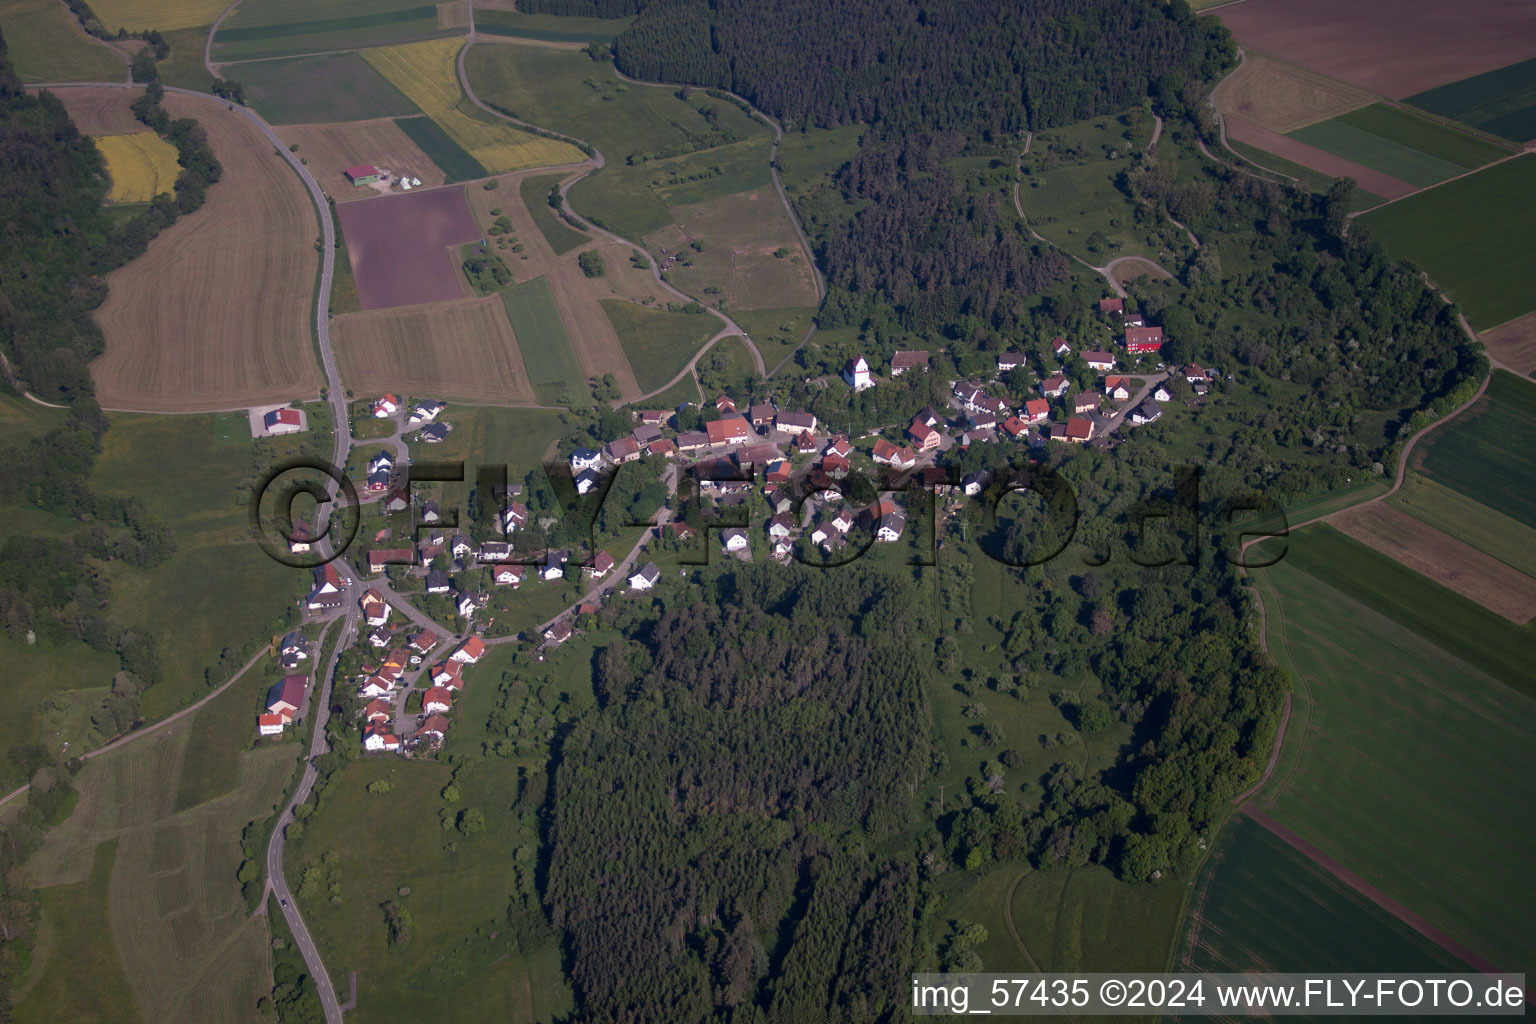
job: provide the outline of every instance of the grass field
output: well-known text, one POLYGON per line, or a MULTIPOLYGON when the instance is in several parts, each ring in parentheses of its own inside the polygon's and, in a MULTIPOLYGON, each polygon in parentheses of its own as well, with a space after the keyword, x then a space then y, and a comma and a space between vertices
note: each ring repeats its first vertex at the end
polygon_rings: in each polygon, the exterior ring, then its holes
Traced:
POLYGON ((1251 818, 1238 814, 1227 824, 1195 889, 1176 970, 1185 971, 1228 972, 1261 971, 1361 972, 1420 971, 1466 971, 1470 968, 1347 886, 1251 818))
POLYGON ((1404 101, 1422 109, 1456 119, 1493 134, 1518 142, 1536 138, 1536 57, 1410 96, 1404 101))
POLYGON ((1221 81, 1213 91, 1212 100, 1223 112, 1241 117, 1277 132, 1284 133, 1368 104, 1373 100, 1370 93, 1313 71, 1250 52, 1239 68, 1221 81))
POLYGON ((1383 104, 1374 104, 1339 116, 1336 120, 1469 169, 1477 168, 1509 154, 1511 148, 1445 125, 1407 110, 1383 104))
POLYGON ((409 116, 420 112, 415 105, 356 53, 348 52, 244 63, 232 72, 243 85, 249 104, 269 122, 275 124, 315 124, 409 116))
POLYGON ((358 395, 392 390, 470 401, 525 403, 534 399, 519 342, 497 297, 484 298, 368 311, 334 319, 332 329, 338 361, 347 384, 358 395))
POLYGON ((205 669, 217 662, 223 647, 270 635, 279 616, 295 595, 295 572, 272 561, 249 538, 246 502, 236 487, 252 474, 249 434, 221 442, 213 415, 163 416, 115 414, 90 483, 103 494, 134 495, 173 531, 178 553, 152 570, 113 570, 113 614, 125 622, 146 627, 158 638, 165 680, 145 693, 145 712, 150 719, 161 717, 206 692, 205 669))
POLYGON ((311 340, 311 313, 317 261, 315 211, 304 185, 253 124, 216 99, 169 93, 163 103, 173 117, 197 117, 225 171, 201 210, 182 218, 156 238, 144 255, 107 275, 110 293, 95 315, 106 338, 105 352, 91 364, 99 401, 104 407, 162 412, 220 409, 315 396, 321 379, 311 340))
POLYGON ((603 300, 602 305, 622 343, 642 392, 648 392, 663 386, 680 372, 707 339, 717 332, 719 321, 710 316, 651 309, 619 300, 603 300))
POLYGON ((132 32, 151 29, 163 32, 211 25, 228 4, 227 0, 91 0, 90 9, 108 30, 115 33, 121 28, 132 32))
POLYGON ((1311 125, 1290 133, 1286 136, 1421 187, 1434 184, 1461 173, 1467 168, 1461 165, 1367 130, 1343 119, 1339 118, 1311 125))
POLYGON ((814 306, 744 310, 731 309, 731 316, 748 334, 763 356, 769 372, 800 344, 810 327, 816 311, 814 306))
MULTIPOLYGON (((574 1006, 561 977, 558 947, 551 941, 520 950, 508 913, 508 896, 531 882, 538 839, 532 814, 516 806, 517 768, 493 758, 457 780, 463 798, 456 808, 475 807, 485 814, 486 832, 466 838, 439 826, 440 793, 451 777, 446 764, 404 764, 394 758, 353 761, 331 785, 326 806, 286 855, 290 884, 299 891, 305 869, 332 853, 342 901, 334 906, 324 894, 298 896, 299 906, 327 964, 345 990, 345 970, 358 970, 360 999, 356 1012, 360 1022, 415 1022, 451 1004, 455 1018, 525 1024, 568 1014, 574 1006), (408 945, 390 948, 383 914, 371 910, 393 900, 412 915, 412 936, 408 945), (389 794, 368 794, 365 786, 378 778, 390 782, 389 794), (377 828, 380 814, 388 814, 394 827, 377 828)), ((496 685, 486 677, 468 685, 496 685)))
POLYGON ((214 80, 203 61, 209 26, 177 30, 163 33, 171 51, 167 59, 158 63, 157 68, 161 80, 164 84, 203 91, 210 91, 214 80))
MULTIPOLYGON (((388 0, 367 6, 367 13, 358 13, 358 6, 345 0, 253 0, 241 3, 222 23, 213 43, 213 57, 217 62, 281 57, 375 46, 466 33, 464 28, 440 29, 436 5, 412 0, 388 0)), ((237 69, 225 72, 238 79, 241 72, 237 69)))
POLYGON ((486 168, 449 136, 438 123, 425 116, 397 119, 393 124, 442 170, 446 181, 453 182, 472 180, 486 175, 486 168))
POLYGON ((673 224, 644 238, 652 258, 664 262, 668 255, 681 255, 690 265, 676 263, 666 270, 667 279, 686 292, 713 303, 712 294, 725 298, 732 310, 814 305, 818 299, 812 266, 774 189, 764 188, 704 202, 670 207, 673 224))
POLYGON ((514 11, 480 7, 475 13, 476 32, 480 33, 546 42, 611 42, 634 19, 626 18, 609 19, 522 13, 514 11))
POLYGON ((1528 696, 1536 695, 1536 680, 1527 669, 1536 655, 1536 633, 1513 624, 1472 601, 1437 584, 1325 524, 1314 524, 1292 534, 1284 564, 1310 575, 1397 622, 1428 641, 1528 696))
POLYGON ((87 36, 66 7, 54 0, 3 0, 0 4, 0 21, 3 25, 8 59, 17 75, 24 81, 118 81, 126 75, 126 62, 106 46, 87 36))
POLYGON ((561 255, 589 241, 589 236, 569 226, 548 204, 549 191, 563 179, 564 175, 543 175, 524 178, 519 185, 519 193, 529 214, 555 255, 561 255))
POLYGON ((590 394, 582 368, 573 350, 548 281, 542 277, 503 290, 501 296, 509 322, 517 335, 529 378, 536 391, 543 393, 566 394, 578 405, 590 405, 590 394))
POLYGON ((1528 442, 1536 428, 1536 383, 1504 371, 1495 371, 1483 398, 1455 420, 1430 434, 1416 449, 1411 460, 1414 468, 1436 481, 1528 527, 1536 528, 1536 456, 1528 442))
POLYGON ((616 266, 612 277, 588 278, 574 260, 563 260, 553 267, 545 277, 569 339, 570 345, 585 378, 600 380, 611 374, 620 397, 629 398, 642 393, 625 346, 613 323, 600 302, 616 301, 607 297, 616 291, 605 283, 625 272, 616 266))
POLYGON ((1404 479, 1403 487, 1389 499, 1388 503, 1530 576, 1536 577, 1536 530, 1418 472, 1409 472, 1404 479))
POLYGON ((552 410, 505 408, 490 406, 451 406, 439 417, 452 423, 455 428, 446 440, 430 447, 433 459, 463 460, 470 466, 465 475, 469 481, 473 481, 475 468, 483 465, 500 464, 509 466, 509 480, 519 480, 528 472, 539 466, 551 441, 569 433, 560 420, 565 413, 552 410))
POLYGON ((1531 234, 1536 231, 1536 155, 1525 155, 1362 215, 1358 220, 1371 228, 1395 256, 1407 258, 1418 264, 1461 305, 1475 330, 1491 327, 1536 309, 1536 280, 1524 270, 1531 234))
POLYGON ((543 138, 464 111, 465 101, 457 83, 456 58, 463 41, 457 37, 363 51, 363 57, 440 126, 448 136, 492 174, 529 167, 578 163, 586 156, 568 143, 543 138))
POLYGON ((94 140, 106 161, 111 184, 108 200, 115 203, 146 203, 161 193, 171 193, 180 170, 177 150, 153 131, 142 131, 130 134, 102 136, 94 140))
MULTIPOLYGON (((74 814, 51 832, 25 867, 30 882, 38 886, 44 909, 36 985, 27 990, 17 1020, 124 1020, 135 1009, 144 1020, 194 1024, 235 1024, 249 1019, 254 1001, 271 989, 264 920, 249 919, 235 874, 241 859, 240 832, 248 821, 269 815, 295 765, 293 746, 241 753, 237 783, 229 795, 177 814, 172 805, 183 773, 203 771, 206 762, 188 755, 189 724, 180 722, 92 761, 75 779, 81 795, 74 814), (104 1016, 85 1016, 62 1007, 109 1007, 104 1016)), ((253 694, 235 686, 208 707, 233 702, 248 717, 253 694)))
MULTIPOLYGON (((1520 877, 1526 825, 1536 800, 1526 781, 1536 765, 1528 671, 1512 690, 1484 672, 1464 653, 1507 642, 1461 619, 1450 602, 1434 600, 1441 589, 1331 530, 1331 546, 1311 526, 1296 537, 1290 555, 1275 566, 1251 574, 1264 597, 1270 649, 1296 682, 1297 700, 1277 771, 1258 799, 1263 810, 1421 916, 1494 962, 1527 963, 1536 947, 1528 922, 1533 909, 1530 887, 1520 877), (1438 645, 1422 621, 1405 621, 1397 604, 1413 602, 1448 628, 1459 649, 1438 645), (1358 578, 1375 585, 1372 590, 1354 584, 1358 578)), ((1530 634, 1495 618, 1511 634, 1530 634)))

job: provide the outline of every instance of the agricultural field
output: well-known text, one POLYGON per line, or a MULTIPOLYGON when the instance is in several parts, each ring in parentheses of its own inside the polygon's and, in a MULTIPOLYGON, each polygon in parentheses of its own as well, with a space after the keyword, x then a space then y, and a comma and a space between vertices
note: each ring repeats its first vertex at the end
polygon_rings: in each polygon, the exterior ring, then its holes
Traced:
POLYGON ((285 59, 247 62, 230 71, 244 87, 248 103, 273 125, 299 124, 310 125, 410 116, 421 113, 415 105, 356 53, 346 52, 285 59))
POLYGON ((158 63, 157 68, 161 81, 167 85, 206 91, 210 91, 214 80, 203 61, 205 48, 210 26, 164 32, 164 36, 170 48, 170 53, 167 59, 158 63))
POLYGON ((1273 567, 1250 573, 1264 598, 1270 650, 1291 675, 1298 692, 1280 763, 1256 802, 1259 809, 1460 943, 1495 963, 1527 963, 1536 948, 1528 923, 1534 906, 1522 875, 1528 816, 1536 809, 1536 799, 1527 783, 1536 754, 1528 651, 1511 651, 1522 666, 1509 687, 1487 674, 1468 653, 1528 633, 1477 608, 1484 620, 1497 624, 1503 637, 1458 614, 1458 597, 1326 527, 1312 526, 1292 536, 1290 554, 1273 567), (1448 625, 1452 644, 1401 613, 1400 604, 1411 604, 1448 625), (1454 756, 1425 756, 1425 751, 1452 751, 1454 756), (1411 848, 1401 844, 1405 833, 1416 837, 1411 848))
POLYGON ((706 314, 693 314, 652 309, 619 300, 603 300, 602 305, 627 354, 642 393, 647 393, 665 385, 675 377, 719 328, 719 321, 706 314))
POLYGON ((131 102, 137 98, 137 91, 102 87, 78 87, 53 90, 53 94, 63 103, 81 134, 97 136, 142 132, 145 127, 133 114, 130 108, 131 102))
MULTIPOLYGON (((358 970, 358 1020, 369 1022, 412 1022, 441 1014, 446 1004, 466 1020, 494 1019, 523 1024, 565 1016, 573 1007, 571 994, 564 986, 555 936, 542 926, 542 912, 535 901, 529 916, 519 907, 510 913, 508 896, 531 889, 538 838, 534 822, 537 809, 518 800, 519 770, 507 762, 492 758, 454 780, 462 799, 450 807, 440 795, 453 776, 446 764, 404 764, 393 758, 364 758, 351 762, 328 789, 325 806, 286 855, 289 881, 321 953, 345 992, 345 970, 358 970), (359 917, 357 907, 380 907, 390 901, 410 914, 410 940, 392 945, 383 913, 359 917), (439 826, 439 809, 453 814, 470 807, 484 815, 484 832, 466 836, 439 826), (388 793, 366 791, 374 781, 388 782, 388 793), (332 885, 342 894, 340 906, 326 898, 332 885), (377 828, 381 816, 388 816, 393 827, 377 828), (318 877, 316 884, 304 884, 306 871, 318 877)), ((469 686, 494 686, 496 681, 485 675, 469 686)))
MULTIPOLYGON (((1360 187, 1373 194, 1389 200, 1403 198, 1417 191, 1417 187, 1410 183, 1288 136, 1273 131, 1238 117, 1229 117, 1224 124, 1229 141, 1280 157, 1282 161, 1299 165, 1329 179, 1347 177, 1354 178, 1360 187)), ((1282 171, 1283 166, 1259 157, 1256 162, 1282 171)))
MULTIPOLYGON (((249 917, 235 873, 241 859, 239 835, 248 821, 270 815, 294 766, 293 748, 272 747, 241 753, 238 784, 228 796, 179 813, 172 806, 178 778, 203 766, 187 757, 188 722, 180 722, 90 762, 75 780, 81 796, 73 815, 51 832, 25 868, 31 882, 38 887, 44 910, 38 952, 15 1018, 24 1021, 59 1020, 61 1011, 71 1020, 119 1021, 129 1019, 196 1024, 247 1021, 253 1003, 270 989, 265 919, 249 917)), ((248 715, 255 694, 237 684, 208 707, 231 702, 248 715)))
POLYGON ((1311 125, 1291 133, 1287 137, 1379 171, 1397 179, 1421 187, 1429 186, 1464 172, 1465 167, 1358 127, 1342 119, 1335 119, 1311 125))
POLYGON ((1470 968, 1317 865, 1252 818, 1238 814, 1225 827, 1193 894, 1176 970, 1206 972, 1287 971, 1466 971, 1470 968))
POLYGON ((225 173, 209 192, 206 204, 159 235, 143 256, 107 275, 110 293, 95 315, 105 334, 105 353, 91 364, 99 401, 107 408, 168 412, 220 409, 316 396, 321 380, 311 341, 311 306, 316 277, 315 214, 307 191, 288 165, 248 120, 227 110, 222 100, 169 93, 163 102, 171 116, 198 118, 225 173))
POLYGON ((571 347, 586 377, 600 379, 611 373, 621 397, 630 398, 642 393, 627 350, 604 307, 617 300, 598 298, 609 289, 602 283, 608 279, 589 279, 575 263, 567 260, 551 269, 546 279, 570 340, 571 347))
POLYGON ((1414 261, 1461 306, 1474 329, 1484 330, 1536 310, 1536 282, 1526 270, 1529 241, 1536 229, 1536 156, 1524 155, 1362 215, 1359 220, 1370 227, 1394 255, 1414 261))
POLYGON ((129 134, 101 136, 93 139, 106 161, 111 186, 107 200, 116 203, 147 203, 159 194, 171 192, 180 171, 177 149, 154 132, 146 130, 129 134))
POLYGON ((1536 577, 1536 530, 1488 507, 1475 499, 1443 485, 1416 471, 1409 471, 1399 491, 1386 500, 1388 504, 1506 564, 1528 576, 1536 577))
MULTIPOLYGON (((158 719, 206 693, 205 669, 216 664, 225 646, 273 634, 303 581, 295 579, 293 571, 270 560, 250 539, 244 483, 251 475, 251 444, 244 411, 226 435, 218 428, 230 418, 207 415, 172 416, 113 414, 90 485, 102 494, 140 497, 149 512, 172 529, 177 554, 151 570, 123 567, 112 574, 114 618, 142 627, 157 637, 165 680, 144 693, 146 717, 158 719)), ((318 425, 317 410, 310 409, 310 423, 318 425)))
POLYGON ((1490 330, 1480 332, 1479 339, 1487 347, 1490 357, 1519 374, 1529 377, 1536 372, 1536 312, 1507 322, 1490 330))
POLYGON ((363 51, 362 56, 444 130, 447 135, 491 174, 530 167, 563 165, 583 162, 586 155, 567 143, 543 138, 490 119, 490 114, 470 114, 457 82, 456 57, 464 42, 456 37, 363 51))
MULTIPOLYGON (((550 442, 569 433, 569 428, 562 424, 563 410, 485 406, 450 406, 440 418, 453 424, 454 429, 445 441, 429 447, 433 459, 462 460, 469 465, 465 475, 472 481, 478 466, 499 464, 508 466, 509 480, 520 480, 525 474, 541 465, 550 442)), ((534 587, 527 590, 519 589, 518 593, 537 593, 541 588, 534 587)), ((482 668, 490 664, 489 658, 482 668)))
POLYGON ((1536 58, 1529 59, 1409 96, 1405 101, 1429 112, 1453 118, 1495 135, 1518 142, 1536 139, 1536 58))
POLYGON ((1524 625, 1536 616, 1536 579, 1400 510, 1381 502, 1340 512, 1329 520, 1331 525, 1394 560, 1514 622, 1524 625))
POLYGON ((776 309, 731 310, 731 317, 743 329, 762 354, 769 373, 799 346, 812 325, 816 310, 814 306, 776 309))
POLYGON ((652 258, 662 263, 668 280, 686 292, 713 303, 711 296, 723 297, 732 309, 760 309, 817 304, 818 297, 811 262, 798 242, 791 222, 774 189, 768 188, 670 209, 673 224, 644 238, 652 258), (678 257, 680 262, 668 263, 669 257, 678 257))
POLYGON ((1384 104, 1375 104, 1340 116, 1336 120, 1450 162, 1464 169, 1475 169, 1512 153, 1511 147, 1425 117, 1405 109, 1384 104))
POLYGON ((358 13, 358 6, 345 0, 243 0, 222 23, 214 39, 212 54, 216 62, 271 58, 379 46, 448 35, 464 36, 465 29, 440 29, 436 5, 415 0, 387 0, 367 6, 367 13, 358 13))
POLYGON ((448 136, 437 122, 425 116, 397 119, 396 126, 441 168, 450 182, 459 182, 477 179, 486 175, 486 169, 474 158, 448 136))
POLYGON ((115 81, 126 76, 126 61, 112 49, 86 35, 67 8, 54 0, 3 0, 0 4, 0 21, 3 25, 8 59, 16 73, 24 81, 115 81))
POLYGON ((115 34, 120 28, 132 32, 154 29, 163 32, 211 25, 228 5, 228 0, 92 0, 90 10, 107 29, 115 34))
POLYGON ((564 175, 542 175, 522 179, 519 185, 519 194, 532 220, 554 254, 561 255, 589 241, 589 236, 568 225, 548 204, 549 191, 563 179, 564 175))
MULTIPOLYGON (((1325 193, 1335 179, 1331 176, 1234 139, 1229 135, 1227 142, 1229 148, 1247 160, 1267 169, 1298 180, 1313 192, 1325 193)), ((1381 204, 1385 199, 1357 187, 1351 207, 1352 212, 1359 212, 1381 204)))
POLYGON ((542 277, 502 290, 501 297, 507 317, 518 337, 530 381, 542 404, 551 404, 563 394, 578 404, 589 405, 591 399, 582 365, 573 350, 560 310, 547 279, 542 277))
POLYGON ((1431 433, 1416 448, 1411 461, 1414 470, 1527 526, 1536 529, 1536 455, 1527 441, 1536 429, 1536 384, 1504 371, 1495 372, 1483 397, 1458 418, 1431 433))
POLYGON ((1222 112, 1282 134, 1369 104, 1375 99, 1371 94, 1321 74, 1259 54, 1249 53, 1238 68, 1218 84, 1212 94, 1213 101, 1222 112))
POLYGON ((1436 0, 1369 0, 1343 5, 1327 0, 1250 0, 1221 7, 1216 14, 1248 52, 1258 51, 1383 96, 1398 99, 1530 57, 1531 9, 1523 0, 1481 0, 1469 5, 1448 5, 1436 0))
POLYGON ((347 385, 360 395, 386 391, 435 395, 443 399, 514 404, 533 402, 534 396, 518 339, 497 296, 399 309, 369 311, 334 318, 331 328, 338 360, 347 385))
POLYGON ((371 310, 467 297, 469 293, 461 270, 457 246, 480 239, 480 231, 469 209, 462 186, 377 197, 367 202, 338 205, 336 212, 347 240, 349 258, 363 308, 371 310))
POLYGON ((279 138, 301 157, 326 194, 340 203, 375 197, 380 193, 368 186, 354 186, 344 174, 346 168, 363 162, 391 171, 396 177, 408 175, 421 179, 424 189, 433 189, 445 183, 444 173, 400 128, 398 122, 384 119, 342 124, 278 126, 274 129, 279 138))
POLYGON ((475 24, 477 34, 497 36, 547 43, 584 44, 592 42, 610 42, 631 23, 631 18, 594 18, 525 13, 477 5, 475 24))

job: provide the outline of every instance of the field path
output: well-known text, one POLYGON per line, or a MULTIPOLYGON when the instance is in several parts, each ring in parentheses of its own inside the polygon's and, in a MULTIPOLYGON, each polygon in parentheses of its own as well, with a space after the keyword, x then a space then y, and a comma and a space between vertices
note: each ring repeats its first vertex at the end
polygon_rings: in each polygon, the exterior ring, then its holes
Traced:
MULTIPOLYGON (((574 184, 605 166, 605 158, 599 149, 588 142, 523 121, 482 101, 473 90, 466 73, 466 59, 469 49, 476 41, 472 13, 472 0, 465 0, 471 4, 471 21, 468 42, 460 49, 457 59, 457 73, 460 87, 467 98, 480 109, 519 127, 567 142, 591 154, 585 170, 562 181, 560 187, 563 212, 577 223, 586 225, 592 232, 643 252, 644 246, 589 222, 576 213, 569 203, 569 190, 574 184)), ((760 351, 745 331, 728 315, 704 303, 700 302, 705 311, 724 323, 721 331, 706 341, 685 371, 690 373, 694 364, 717 340, 734 334, 741 337, 752 356, 757 373, 766 378, 767 369, 760 351)), ((660 266, 652 259, 651 272, 657 285, 674 296, 687 302, 699 301, 676 287, 662 277, 660 266)), ((632 399, 622 399, 615 405, 647 399, 652 395, 642 395, 632 399)), ((820 271, 815 270, 819 294, 823 294, 820 271)), ((791 210, 790 217, 802 239, 798 221, 791 210)), ((814 256, 810 258, 811 267, 815 268, 814 256)), ((634 82, 641 85, 652 85, 657 83, 634 82)), ((625 81, 635 81, 620 75, 625 81)), ((774 155, 778 149, 775 141, 774 155)))

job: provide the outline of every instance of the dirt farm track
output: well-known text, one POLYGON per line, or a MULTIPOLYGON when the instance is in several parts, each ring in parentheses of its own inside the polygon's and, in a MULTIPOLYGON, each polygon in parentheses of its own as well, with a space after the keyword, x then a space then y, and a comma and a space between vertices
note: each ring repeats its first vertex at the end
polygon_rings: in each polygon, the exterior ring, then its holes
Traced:
POLYGON ((1536 33, 1536 5, 1527 0, 1350 0, 1245 0, 1219 8, 1216 13, 1245 48, 1267 53, 1366 90, 1397 99, 1529 58, 1536 33))
MULTIPOLYGON (((153 412, 181 412, 226 409, 318 395, 321 379, 311 340, 310 312, 317 267, 315 214, 304 185, 253 126, 215 99, 167 93, 163 104, 172 117, 197 118, 224 170, 201 210, 180 219, 151 243, 146 254, 108 275, 109 296, 96 314, 106 338, 105 353, 91 364, 98 398, 105 408, 153 412)), ((57 94, 70 106, 72 93, 97 94, 104 90, 60 90, 57 94)), ((126 107, 137 93, 117 89, 118 101, 126 107)))

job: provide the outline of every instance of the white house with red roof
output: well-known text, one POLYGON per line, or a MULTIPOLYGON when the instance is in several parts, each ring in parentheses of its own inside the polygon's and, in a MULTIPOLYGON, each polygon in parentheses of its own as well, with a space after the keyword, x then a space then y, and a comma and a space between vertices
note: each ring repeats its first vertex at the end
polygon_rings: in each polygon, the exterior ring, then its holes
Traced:
POLYGON ((262 713, 257 716, 258 733, 263 736, 280 735, 291 720, 291 716, 271 713, 262 713))
POLYGON ((938 431, 919 420, 914 420, 907 430, 907 434, 916 444, 919 450, 925 452, 937 450, 940 446, 942 437, 938 431))
POLYGON ((453 689, 462 688, 462 669, 463 663, 448 659, 435 666, 430 670, 429 677, 432 684, 453 689))
POLYGON ((1110 376, 1105 378, 1105 393, 1112 401, 1127 401, 1131 395, 1129 387, 1129 378, 1124 376, 1110 376))
POLYGON ((392 393, 385 393, 374 403, 373 414, 376 418, 384 419, 393 416, 400 410, 400 399, 392 393))
POLYGON ((290 408, 281 408, 268 411, 263 418, 263 426, 268 435, 280 435, 301 432, 304 428, 303 414, 298 410, 290 408))
POLYGON ((443 714, 432 714, 425 719, 415 733, 418 740, 433 742, 440 742, 444 737, 450 725, 450 721, 443 714))
POLYGON ((450 711, 452 704, 452 692, 445 687, 435 686, 426 691, 423 697, 422 710, 428 714, 450 711))
POLYGON ((842 371, 842 376, 845 382, 856 391, 873 387, 869 364, 863 356, 859 355, 847 361, 842 371))
POLYGON ((1032 425, 1042 423, 1049 419, 1050 411, 1049 403, 1045 398, 1028 400, 1025 404, 1022 417, 1025 422, 1032 425))
POLYGON ((723 444, 736 445, 745 443, 752 435, 751 429, 744 417, 737 415, 729 415, 719 420, 711 421, 705 424, 709 445, 723 444))
POLYGON ((1048 378, 1041 382, 1042 394, 1048 397, 1057 397, 1065 393, 1069 385, 1068 379, 1064 376, 1059 374, 1048 378))
POLYGON ((368 723, 381 722, 387 722, 393 718, 393 708, 389 701, 381 698, 375 698, 366 705, 363 712, 364 721, 368 723))
POLYGON ((1162 327, 1127 327, 1124 332, 1124 341, 1127 351, 1131 353, 1154 353, 1160 350, 1164 340, 1162 327))
POLYGON ((485 642, 477 637, 468 637, 461 644, 450 656, 451 660, 466 664, 476 664, 485 653, 485 642))
POLYGON ((374 723, 365 727, 363 735, 363 745, 365 750, 372 752, 385 752, 398 751, 400 747, 400 740, 382 723, 374 723))
POLYGON ((872 453, 872 458, 877 464, 886 465, 900 469, 909 468, 915 464, 916 458, 912 450, 905 446, 897 446, 882 438, 876 440, 872 453))
POLYGON ((524 578, 525 574, 523 566, 514 564, 500 564, 494 571, 492 577, 493 584, 500 586, 510 586, 515 589, 519 587, 524 578))
POLYGON ((382 595, 375 588, 369 588, 359 601, 360 608, 367 624, 374 627, 385 625, 390 617, 390 607, 382 595))

